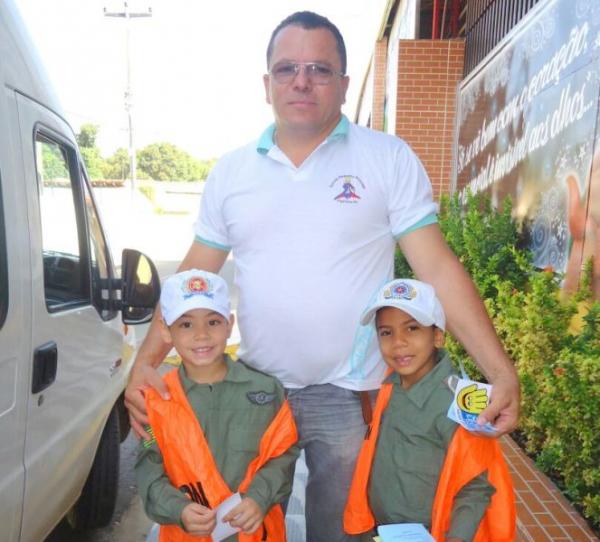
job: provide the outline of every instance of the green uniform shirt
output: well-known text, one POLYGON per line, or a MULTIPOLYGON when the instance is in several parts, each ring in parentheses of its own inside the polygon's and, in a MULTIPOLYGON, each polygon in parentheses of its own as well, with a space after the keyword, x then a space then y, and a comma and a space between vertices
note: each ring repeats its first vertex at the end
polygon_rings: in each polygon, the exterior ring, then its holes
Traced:
MULTIPOLYGON (((262 436, 285 400, 283 388, 276 379, 247 367, 243 362, 234 362, 226 356, 228 371, 223 381, 212 384, 198 384, 188 378, 183 365, 178 369, 184 391, 201 427, 221 475, 229 487, 234 491, 244 478, 248 464, 256 457, 262 436)), ((135 467, 139 491, 147 514, 152 519, 161 524, 176 524, 182 527, 181 512, 190 501, 186 496, 172 485, 165 473, 161 454, 156 442, 152 441, 150 445, 141 442, 135 467)), ((294 445, 284 454, 267 462, 256 474, 245 496, 253 498, 264 512, 288 497, 291 492, 295 462, 299 454, 298 448, 294 445)), ((237 536, 227 538, 227 542, 237 540, 237 536)))
MULTIPOLYGON (((440 473, 450 441, 458 425, 446 416, 453 395, 446 383, 448 376, 454 373, 447 353, 441 349, 438 353, 439 361, 432 370, 408 390, 402 389, 400 376, 394 372, 385 381, 393 383, 393 391, 388 405, 383 415, 373 464, 368 493, 370 505, 378 524, 420 522, 430 529, 432 506, 440 473)), ((495 490, 487 481, 485 472, 462 489, 455 500, 448 535, 471 541, 495 490)))

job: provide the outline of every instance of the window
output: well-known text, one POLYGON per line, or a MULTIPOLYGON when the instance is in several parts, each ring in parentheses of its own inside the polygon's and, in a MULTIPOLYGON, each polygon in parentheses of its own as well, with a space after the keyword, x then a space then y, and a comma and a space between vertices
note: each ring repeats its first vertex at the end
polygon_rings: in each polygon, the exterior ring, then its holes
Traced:
POLYGON ((113 310, 104 309, 105 301, 114 299, 115 290, 110 285, 110 281, 113 277, 113 268, 112 261, 90 188, 84 170, 80 169, 82 182, 89 235, 89 243, 91 270, 91 280, 92 302, 103 319, 107 320, 115 317, 117 312, 113 310))
POLYGON ((72 173, 78 170, 70 167, 76 156, 73 147, 60 143, 39 132, 36 136, 36 162, 40 200, 45 297, 48 310, 52 312, 69 308, 90 302, 87 257, 87 244, 84 234, 85 228, 80 203, 81 199, 76 178, 72 173))

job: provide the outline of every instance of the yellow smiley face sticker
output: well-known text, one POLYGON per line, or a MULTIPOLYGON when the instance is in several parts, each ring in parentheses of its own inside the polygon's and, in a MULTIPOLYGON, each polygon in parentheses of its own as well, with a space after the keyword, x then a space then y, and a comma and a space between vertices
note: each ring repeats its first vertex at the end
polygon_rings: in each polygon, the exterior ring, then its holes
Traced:
POLYGON ((489 401, 487 389, 483 388, 478 388, 477 384, 474 383, 461 389, 456 398, 457 403, 459 408, 464 411, 473 414, 478 414, 484 410, 487 406, 489 401))

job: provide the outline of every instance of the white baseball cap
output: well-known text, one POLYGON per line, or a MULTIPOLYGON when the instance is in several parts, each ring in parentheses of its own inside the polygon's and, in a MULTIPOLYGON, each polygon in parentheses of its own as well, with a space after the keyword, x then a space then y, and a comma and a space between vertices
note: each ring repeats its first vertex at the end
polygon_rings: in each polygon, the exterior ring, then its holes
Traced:
POLYGON ((206 271, 195 269, 190 269, 170 276, 163 284, 160 299, 160 305, 163 318, 167 325, 171 325, 174 321, 189 310, 198 309, 210 309, 220 314, 229 320, 230 316, 230 305, 228 288, 225 280, 218 275, 206 271))
POLYGON ((362 315, 360 320, 361 324, 365 325, 372 321, 379 309, 385 307, 395 307, 407 313, 423 326, 435 326, 442 330, 445 330, 445 314, 432 286, 426 283, 416 280, 403 278, 394 280, 384 285, 378 292, 375 298, 362 315))

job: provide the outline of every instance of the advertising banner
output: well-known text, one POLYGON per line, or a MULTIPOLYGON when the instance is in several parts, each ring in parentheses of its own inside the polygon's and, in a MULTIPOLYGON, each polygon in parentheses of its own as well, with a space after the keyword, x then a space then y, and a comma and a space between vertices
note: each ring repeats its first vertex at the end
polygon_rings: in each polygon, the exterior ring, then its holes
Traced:
MULTIPOLYGON (((591 0, 548 0, 538 4, 461 86, 458 101, 456 187, 464 197, 467 190, 475 193, 486 191, 495 205, 501 205, 506 196, 512 196, 515 217, 522 222, 528 232, 535 265, 566 273, 564 287, 575 290, 583 260, 595 254, 600 259, 600 150, 598 132, 598 104, 600 84, 600 2, 591 0)), ((600 262, 596 262, 596 293, 600 294, 600 262)))

